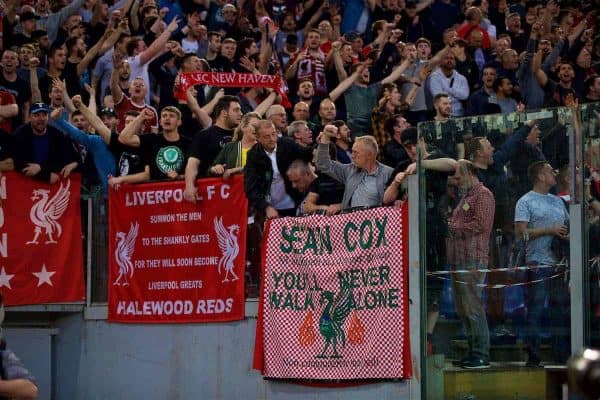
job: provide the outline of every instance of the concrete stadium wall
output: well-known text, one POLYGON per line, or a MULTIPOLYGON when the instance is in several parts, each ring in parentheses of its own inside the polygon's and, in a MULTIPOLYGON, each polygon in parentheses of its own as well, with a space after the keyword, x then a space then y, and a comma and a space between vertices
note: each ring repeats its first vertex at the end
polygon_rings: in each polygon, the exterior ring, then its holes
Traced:
MULTIPOLYGON (((47 383, 41 390, 40 399, 125 400, 139 399, 150 400, 207 399, 284 399, 288 400, 367 399, 409 399, 409 382, 388 382, 349 388, 317 388, 264 380, 259 373, 251 368, 256 319, 250 318, 232 323, 181 325, 138 325, 112 324, 104 320, 85 320, 82 313, 62 314, 53 321, 51 353, 52 367, 52 393, 47 393, 47 383)), ((24 335, 13 334, 9 343, 18 354, 27 354, 26 366, 39 375, 47 375, 48 357, 38 354, 43 350, 37 350, 38 357, 31 357, 26 349, 31 347, 32 340, 24 335)))

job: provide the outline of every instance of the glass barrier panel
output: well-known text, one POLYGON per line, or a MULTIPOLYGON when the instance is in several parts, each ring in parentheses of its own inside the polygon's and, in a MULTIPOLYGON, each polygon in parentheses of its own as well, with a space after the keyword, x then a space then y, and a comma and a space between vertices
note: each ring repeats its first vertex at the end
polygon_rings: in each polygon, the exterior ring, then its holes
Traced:
POLYGON ((583 179, 584 197, 583 201, 584 213, 585 240, 584 265, 588 267, 584 272, 586 281, 584 307, 586 322, 586 345, 596 348, 600 348, 600 219, 600 161, 600 102, 580 105, 580 113, 583 161, 583 179))
POLYGON ((421 200, 423 240, 421 250, 426 268, 427 362, 426 399, 493 398, 547 398, 543 365, 564 364, 570 354, 570 309, 568 284, 569 230, 569 139, 574 133, 573 111, 568 108, 548 108, 537 111, 480 116, 427 122, 418 124, 420 168, 424 194, 421 200), (499 374, 483 377, 484 370, 499 374), (454 170, 448 167, 453 161, 459 159, 454 170))

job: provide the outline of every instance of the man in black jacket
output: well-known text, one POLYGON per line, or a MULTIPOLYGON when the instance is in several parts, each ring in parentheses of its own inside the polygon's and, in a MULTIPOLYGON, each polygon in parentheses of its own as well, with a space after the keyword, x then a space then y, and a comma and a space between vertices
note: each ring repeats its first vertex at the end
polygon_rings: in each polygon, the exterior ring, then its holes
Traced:
POLYGON ((312 158, 312 147, 303 148, 288 137, 278 138, 272 121, 258 121, 256 128, 256 134, 258 142, 248 153, 245 169, 245 190, 250 203, 259 211, 263 212, 268 219, 284 216, 294 216, 296 208, 299 204, 302 198, 301 194, 293 188, 286 174, 289 167, 294 160, 299 159, 309 162, 312 158))
POLYGON ((48 106, 43 103, 34 103, 30 109, 30 122, 19 127, 15 133, 12 149, 15 169, 28 176, 38 180, 54 183, 58 181, 60 177, 67 178, 73 170, 78 167, 79 157, 72 143, 58 130, 48 125, 48 106))

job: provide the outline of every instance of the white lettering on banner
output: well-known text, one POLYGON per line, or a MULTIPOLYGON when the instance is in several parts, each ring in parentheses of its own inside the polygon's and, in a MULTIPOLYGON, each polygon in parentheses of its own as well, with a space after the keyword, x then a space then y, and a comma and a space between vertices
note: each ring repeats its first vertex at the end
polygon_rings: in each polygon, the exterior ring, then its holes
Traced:
POLYGON ((227 312, 230 313, 233 305, 233 298, 228 298, 224 301, 221 299, 217 299, 199 300, 197 306, 196 310, 196 314, 210 314, 227 312))
POLYGON ((6 176, 1 176, 0 179, 0 199, 5 200, 7 199, 6 180, 6 176))
POLYGON ((154 215, 150 216, 150 223, 152 224, 165 223, 170 223, 175 222, 175 215, 171 214, 166 214, 162 215, 154 215))
MULTIPOLYGON (((220 186, 220 192, 219 190, 220 198, 223 199, 228 199, 230 195, 230 185, 226 184, 224 184, 220 186)), ((208 200, 212 200, 212 199, 216 192, 216 187, 213 185, 207 185, 206 189, 208 200)))
POLYGON ((2 235, 0 245, 0 256, 4 257, 2 258, 7 258, 7 233, 2 233, 2 235))
MULTIPOLYGON (((183 301, 181 300, 172 301, 168 300, 166 301, 146 301, 142 302, 134 301, 119 301, 117 308, 117 314, 122 315, 189 315, 194 312, 193 302, 188 300, 183 301)), ((232 297, 225 299, 213 299, 199 300, 195 312, 197 314, 213 314, 228 313, 232 311, 233 301, 232 297)))
POLYGON ((203 280, 183 280, 181 281, 154 281, 148 282, 148 290, 163 290, 186 289, 199 289, 203 287, 203 280))
POLYGON ((183 189, 177 189, 173 190, 167 189, 169 190, 164 190, 141 192, 137 191, 125 194, 125 206, 127 207, 148 205, 165 204, 172 202, 180 203, 183 202, 183 189))

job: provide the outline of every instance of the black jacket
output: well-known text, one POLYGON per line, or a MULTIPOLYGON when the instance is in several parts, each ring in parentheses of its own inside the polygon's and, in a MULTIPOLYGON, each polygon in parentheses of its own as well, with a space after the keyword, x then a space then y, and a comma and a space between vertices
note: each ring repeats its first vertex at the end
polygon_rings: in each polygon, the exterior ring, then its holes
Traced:
MULTIPOLYGON (((246 194, 251 205, 262 212, 270 205, 269 198, 271 184, 273 176, 273 169, 270 160, 261 144, 258 143, 248 152, 246 165, 244 169, 244 181, 246 194)), ((298 205, 302 198, 301 194, 297 190, 293 189, 292 185, 287 177, 286 171, 294 160, 301 159, 307 162, 311 161, 313 156, 313 147, 305 148, 299 145, 288 137, 282 137, 277 140, 276 157, 278 169, 284 179, 286 191, 294 201, 298 205)))
MULTIPOLYGON (((52 172, 59 173, 63 167, 72 162, 80 162, 79 157, 71 141, 55 128, 48 126, 46 134, 49 138, 49 144, 48 155, 46 163, 41 164, 41 169, 39 173, 32 178, 48 182, 52 172)), ((28 123, 18 128, 14 135, 12 149, 12 153, 14 161, 15 169, 20 172, 26 167, 28 163, 34 163, 33 142, 34 135, 30 124, 28 123)))

